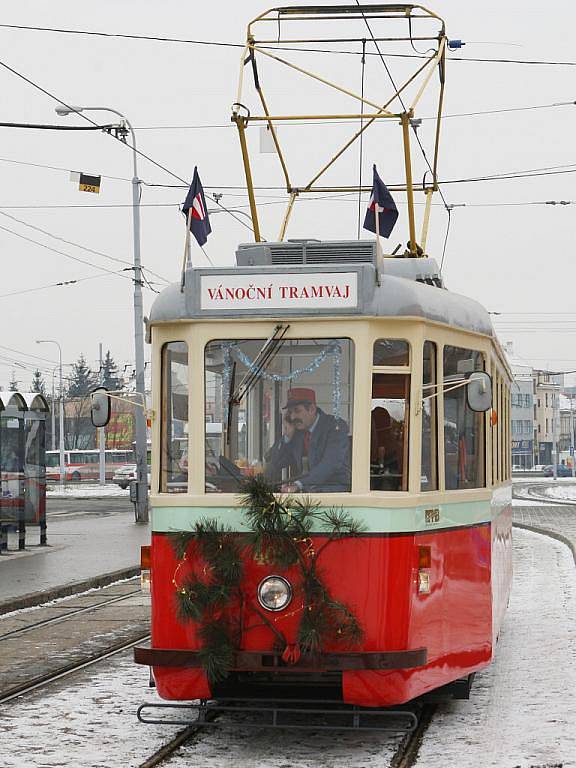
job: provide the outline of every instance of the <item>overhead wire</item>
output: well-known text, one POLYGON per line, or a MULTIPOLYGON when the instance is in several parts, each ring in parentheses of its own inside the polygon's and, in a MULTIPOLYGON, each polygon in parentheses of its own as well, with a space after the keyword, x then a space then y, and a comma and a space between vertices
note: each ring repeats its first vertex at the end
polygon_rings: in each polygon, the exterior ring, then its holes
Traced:
POLYGON ((72 260, 83 264, 97 270, 122 277, 131 281, 133 281, 133 277, 123 274, 124 272, 133 270, 133 267, 127 267, 119 272, 113 271, 92 263, 80 258, 54 248, 37 240, 30 238, 0 224, 0 230, 4 231, 16 237, 72 260))
MULTIPOLYGON (((105 253, 66 239, 60 236, 56 235, 49 231, 18 218, 0 209, 0 215, 1 215, 13 221, 65 244, 75 247, 92 254, 102 257, 111 261, 117 263, 133 268, 133 263, 126 260, 115 257, 105 253)), ((148 271, 153 275, 166 283, 170 283, 167 279, 146 268, 142 267, 148 271)))
MULTIPOLYGON (((16 70, 0 59, 0 66, 10 72, 47 96, 78 115, 96 127, 97 123, 82 112, 75 111, 71 106, 40 85, 16 70)), ((135 153, 181 182, 188 184, 183 178, 129 143, 126 139, 112 133, 106 133, 110 136, 118 141, 123 145, 128 147, 135 153)), ((243 226, 253 232, 253 227, 234 215, 234 214, 228 211, 232 217, 238 221, 243 226)), ((210 198, 220 207, 224 210, 228 210, 217 200, 210 198)))
MULTIPOLYGON (((381 61, 396 93, 395 95, 399 100, 405 113, 406 113, 406 107, 390 70, 381 51, 375 36, 360 4, 360 0, 356 0, 356 4, 361 10, 361 14, 375 46, 381 61)), ((447 223, 443 249, 441 260, 440 273, 442 273, 442 269, 444 264, 451 222, 451 210, 443 193, 439 181, 437 184, 439 194, 444 204, 447 215, 447 223)), ((417 127, 410 122, 411 129, 430 172, 434 175, 433 170, 417 131, 417 127)))
MULTIPOLYGON (((144 41, 226 48, 245 49, 245 43, 237 43, 226 41, 190 39, 154 35, 144 35, 88 30, 1 23, 0 28, 27 31, 46 32, 51 33, 144 41)), ((554 66, 576 66, 576 61, 571 61, 475 57, 451 55, 449 60, 466 62, 527 65, 554 66)), ((304 52, 323 53, 337 55, 361 55, 359 51, 335 49, 305 48, 294 49, 289 50, 298 50, 304 52)), ((386 52, 388 57, 419 59, 427 58, 425 54, 419 53, 409 54, 386 52)), ((269 48, 283 49, 280 45, 270 46, 269 48)), ((378 55, 368 51, 367 55, 378 55)))
POLYGON ((98 274, 79 278, 71 279, 32 288, 23 289, 0 294, 0 299, 46 290, 58 287, 63 287, 91 280, 98 279, 111 276, 106 274, 98 274))

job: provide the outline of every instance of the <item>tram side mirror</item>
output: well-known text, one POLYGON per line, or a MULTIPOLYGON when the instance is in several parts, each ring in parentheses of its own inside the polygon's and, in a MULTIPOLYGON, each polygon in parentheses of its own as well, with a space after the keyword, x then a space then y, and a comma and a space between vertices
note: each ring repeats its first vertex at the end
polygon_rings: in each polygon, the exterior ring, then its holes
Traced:
POLYGON ((484 372, 478 371, 474 371, 467 376, 468 382, 466 386, 467 402, 470 409, 476 412, 487 412, 492 406, 492 381, 490 375, 484 372))
POLYGON ((95 390, 91 393, 91 404, 90 415, 93 426, 98 428, 105 427, 109 422, 111 414, 111 402, 107 389, 102 387, 95 390))

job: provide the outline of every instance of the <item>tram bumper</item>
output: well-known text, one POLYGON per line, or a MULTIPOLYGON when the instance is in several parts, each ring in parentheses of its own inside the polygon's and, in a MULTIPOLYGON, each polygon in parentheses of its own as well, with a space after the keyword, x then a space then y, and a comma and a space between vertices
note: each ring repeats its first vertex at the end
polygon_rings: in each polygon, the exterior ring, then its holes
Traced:
MULTIPOLYGON (((267 672, 276 671, 283 674, 306 671, 311 673, 339 671, 388 670, 413 669, 427 664, 427 648, 420 648, 412 650, 377 652, 304 654, 295 663, 287 663, 282 658, 282 653, 273 651, 261 652, 235 651, 230 671, 249 672, 267 672)), ((160 649, 145 647, 135 647, 134 652, 135 663, 156 667, 202 668, 201 653, 192 650, 160 649)))
POLYGON ((272 651, 261 652, 241 651, 234 652, 228 680, 212 688, 203 667, 199 651, 137 647, 134 651, 134 662, 152 667, 159 695, 164 699, 175 700, 218 697, 221 692, 233 688, 235 695, 250 696, 271 686, 283 697, 304 690, 313 691, 324 690, 327 696, 348 704, 371 707, 388 706, 414 698, 410 681, 412 674, 425 667, 428 661, 428 652, 426 648, 397 651, 378 652, 303 654, 294 664, 284 661, 280 652, 272 651))

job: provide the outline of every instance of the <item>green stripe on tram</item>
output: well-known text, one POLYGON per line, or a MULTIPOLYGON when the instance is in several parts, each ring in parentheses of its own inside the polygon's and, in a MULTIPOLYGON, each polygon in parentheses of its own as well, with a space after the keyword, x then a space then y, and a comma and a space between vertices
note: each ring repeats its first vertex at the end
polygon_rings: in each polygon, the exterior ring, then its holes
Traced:
MULTIPOLYGON (((343 509, 363 524, 366 533, 399 533, 411 531, 426 531, 487 523, 496 517, 502 509, 501 505, 491 504, 489 500, 483 501, 457 502, 430 506, 400 507, 348 507, 343 509)), ((219 522, 235 531, 247 530, 243 518, 242 508, 236 507, 156 507, 152 509, 152 531, 158 533, 167 533, 182 530, 190 530, 196 522, 202 519, 218 519, 219 522)))

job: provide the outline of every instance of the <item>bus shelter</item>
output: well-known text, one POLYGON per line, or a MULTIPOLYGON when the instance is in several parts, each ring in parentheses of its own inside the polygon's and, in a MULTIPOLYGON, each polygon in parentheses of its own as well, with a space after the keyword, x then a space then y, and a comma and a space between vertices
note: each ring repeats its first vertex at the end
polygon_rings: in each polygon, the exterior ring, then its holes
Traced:
POLYGON ((18 530, 18 549, 25 549, 26 525, 40 526, 40 544, 46 544, 46 480, 45 429, 49 406, 44 396, 38 393, 0 392, 0 553, 8 548, 8 532, 14 529, 18 530))

